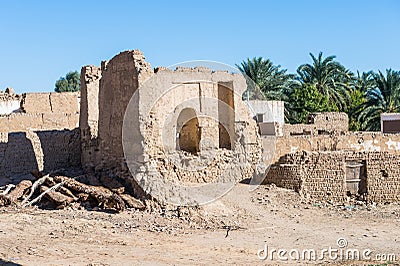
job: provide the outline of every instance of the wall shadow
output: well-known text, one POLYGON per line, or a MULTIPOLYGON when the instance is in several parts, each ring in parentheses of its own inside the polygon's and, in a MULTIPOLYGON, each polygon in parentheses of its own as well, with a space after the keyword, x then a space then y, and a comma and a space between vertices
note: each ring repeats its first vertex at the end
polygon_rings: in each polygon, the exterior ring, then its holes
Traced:
POLYGON ((28 139, 25 132, 13 132, 8 134, 8 142, 0 142, 0 185, 4 185, 8 183, 13 183, 19 181, 11 179, 12 176, 17 174, 28 173, 33 170, 38 170, 38 166, 33 146, 30 139, 28 139))
POLYGON ((7 134, 8 138, 6 142, 0 142, 0 186, 12 183, 14 184, 18 183, 23 179, 32 179, 33 177, 29 173, 34 170, 46 173, 59 169, 77 168, 81 168, 81 159, 80 132, 78 128, 73 130, 55 130, 39 131, 33 132, 38 136, 32 139, 29 139, 26 132, 12 132, 7 134), (43 165, 43 169, 38 169, 43 165))
POLYGON ((11 261, 7 261, 3 259, 0 258, 0 266, 22 266, 22 264, 15 263, 11 261))
POLYGON ((79 129, 70 130, 64 129, 66 130, 57 130, 37 131, 35 132, 40 139, 40 143, 43 153, 43 172, 47 173, 58 169, 65 168, 76 168, 81 167, 81 156, 80 133, 79 129))

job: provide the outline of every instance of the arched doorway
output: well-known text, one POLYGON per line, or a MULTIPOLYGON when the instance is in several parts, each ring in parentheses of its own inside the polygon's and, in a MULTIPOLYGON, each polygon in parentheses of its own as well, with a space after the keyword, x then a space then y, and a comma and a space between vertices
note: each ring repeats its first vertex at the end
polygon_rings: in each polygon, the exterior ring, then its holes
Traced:
POLYGON ((178 150, 181 150, 189 152, 193 154, 197 154, 200 151, 199 146, 201 135, 201 131, 199 125, 198 119, 194 110, 190 108, 186 108, 181 111, 178 117, 176 131, 177 129, 177 135, 176 133, 177 138, 176 142, 178 150))

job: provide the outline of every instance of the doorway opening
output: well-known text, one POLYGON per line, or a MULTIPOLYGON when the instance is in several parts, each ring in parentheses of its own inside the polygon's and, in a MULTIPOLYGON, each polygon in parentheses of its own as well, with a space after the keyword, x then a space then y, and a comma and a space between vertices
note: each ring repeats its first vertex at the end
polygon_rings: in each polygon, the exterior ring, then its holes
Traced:
POLYGON ((180 112, 177 122, 177 135, 176 133, 177 139, 177 150, 187 151, 193 154, 197 154, 200 151, 199 146, 201 135, 201 129, 199 125, 198 119, 194 110, 190 108, 185 108, 180 112))

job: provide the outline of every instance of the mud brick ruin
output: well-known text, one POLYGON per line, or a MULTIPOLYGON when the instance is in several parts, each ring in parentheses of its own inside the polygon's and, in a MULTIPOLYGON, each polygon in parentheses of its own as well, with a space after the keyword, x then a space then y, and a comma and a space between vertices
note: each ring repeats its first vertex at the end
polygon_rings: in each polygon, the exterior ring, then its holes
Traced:
POLYGON ((47 172, 53 169, 76 167, 80 167, 80 134, 78 126, 79 118, 79 93, 30 93, 18 95, 6 91, 6 93, 0 93, 1 104, 0 127, 0 184, 4 184, 17 181, 24 175, 34 170, 47 172))
POLYGON ((270 165, 269 171, 262 172, 265 183, 274 183, 279 186, 297 191, 305 197, 315 201, 345 202, 349 196, 356 196, 361 200, 379 202, 400 202, 400 134, 384 134, 380 132, 348 132, 348 116, 344 113, 320 113, 310 114, 306 124, 289 125, 284 123, 283 102, 271 101, 243 101, 242 96, 248 87, 243 76, 222 71, 212 71, 204 67, 168 69, 164 68, 153 69, 139 50, 121 52, 109 61, 103 61, 100 66, 83 66, 81 72, 81 93, 31 93, 17 95, 10 89, 0 95, 0 184, 14 182, 32 170, 47 172, 61 168, 78 168, 90 173, 109 176, 124 180, 132 187, 134 196, 141 198, 148 194, 137 183, 155 180, 166 180, 173 183, 196 184, 230 181, 238 181, 260 175, 259 164, 270 165), (187 171, 189 165, 200 171, 187 171), (221 176, 227 177, 221 180, 215 180, 221 176))
MULTIPOLYGON (((273 163, 264 181, 266 183, 274 183, 279 186, 298 191, 304 196, 313 200, 320 201, 345 202, 348 196, 358 195, 360 200, 383 203, 400 201, 400 134, 383 134, 379 132, 349 132, 347 128, 348 122, 346 113, 311 113, 307 119, 309 124, 289 125, 284 125, 284 135, 276 138, 276 151, 273 163)), ((264 147, 270 140, 271 136, 263 136, 264 147)))
MULTIPOLYGON (((261 154, 261 143, 256 124, 241 97, 246 87, 246 82, 240 74, 231 74, 225 71, 212 71, 204 67, 190 68, 178 68, 174 71, 164 68, 157 68, 153 70, 140 51, 135 50, 121 53, 109 61, 102 62, 101 67, 89 66, 82 68, 81 79, 81 104, 80 121, 82 149, 82 167, 87 171, 108 173, 131 181, 135 196, 142 197, 143 193, 134 180, 139 182, 166 181, 158 185, 160 192, 166 187, 165 182, 194 183, 209 183, 220 177, 226 177, 232 180, 239 181, 244 178, 251 178, 261 154), (132 161, 125 161, 122 137, 123 133, 124 115, 129 115, 127 140, 125 140, 132 149, 125 152, 132 161), (189 168, 201 169, 201 171, 186 170, 189 168)), ((170 193, 174 194, 172 185, 170 193)), ((151 193, 155 193, 153 185, 151 193)))

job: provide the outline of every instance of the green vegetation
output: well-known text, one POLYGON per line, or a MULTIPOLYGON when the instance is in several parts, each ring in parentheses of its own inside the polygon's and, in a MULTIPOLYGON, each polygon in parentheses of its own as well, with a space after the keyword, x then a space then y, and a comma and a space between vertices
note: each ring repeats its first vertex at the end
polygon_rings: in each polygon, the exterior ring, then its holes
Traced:
POLYGON ((285 116, 288 123, 304 123, 307 115, 313 112, 322 112, 333 111, 346 112, 349 117, 349 128, 354 131, 367 130, 376 131, 380 129, 380 113, 385 112, 400 112, 400 71, 388 69, 384 75, 380 70, 376 73, 372 71, 354 74, 337 61, 335 56, 324 57, 321 51, 317 57, 310 53, 312 63, 300 64, 296 74, 289 74, 286 69, 282 69, 280 65, 275 65, 268 59, 260 57, 246 60, 236 67, 248 77, 248 87, 256 85, 261 89, 262 97, 256 94, 256 90, 250 90, 246 97, 250 99, 281 100, 285 102, 285 116))
POLYGON ((61 77, 60 79, 56 81, 55 86, 55 92, 73 92, 80 91, 80 75, 78 71, 75 71, 67 73, 65 77, 61 77))
POLYGON ((380 71, 377 73, 373 73, 373 78, 374 86, 366 91, 366 100, 362 107, 363 110, 360 112, 359 119, 362 123, 361 122, 361 127, 366 129, 375 131, 380 129, 380 114, 383 112, 391 113, 400 112, 400 99, 399 95, 400 89, 400 72, 389 69, 386 72, 386 76, 380 71))
POLYGON ((267 100, 276 100, 287 99, 288 92, 290 92, 292 88, 295 83, 295 75, 286 74, 287 70, 282 70, 280 65, 276 66, 268 59, 264 59, 261 57, 257 57, 259 58, 248 59, 242 62, 240 66, 236 65, 242 73, 244 73, 260 88, 264 95, 267 100))
POLYGON ((298 77, 302 84, 311 84, 315 86, 319 92, 323 95, 337 107, 337 109, 342 110, 347 107, 350 98, 349 94, 350 84, 352 73, 338 62, 334 60, 336 56, 329 56, 324 59, 321 52, 320 52, 317 59, 314 55, 310 53, 313 63, 314 64, 302 64, 297 70, 298 77))
POLYGON ((307 115, 313 112, 334 111, 336 110, 335 106, 329 101, 328 97, 319 92, 317 88, 314 84, 306 84, 306 83, 302 85, 295 88, 290 96, 290 99, 292 103, 290 110, 292 115, 289 116, 290 122, 297 123, 305 123, 307 115))

